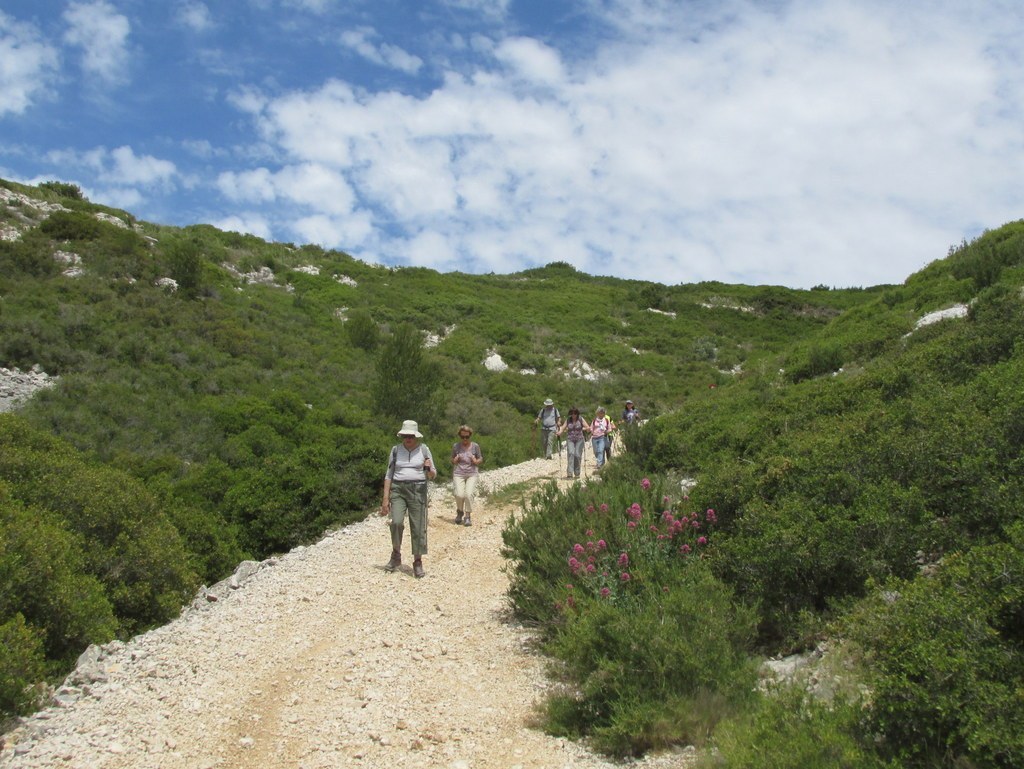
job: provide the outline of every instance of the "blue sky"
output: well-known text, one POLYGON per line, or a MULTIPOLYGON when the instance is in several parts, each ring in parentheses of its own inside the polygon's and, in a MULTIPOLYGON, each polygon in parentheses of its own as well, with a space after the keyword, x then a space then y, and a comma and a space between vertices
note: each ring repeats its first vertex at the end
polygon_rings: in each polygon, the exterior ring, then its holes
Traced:
POLYGON ((91 200, 126 209, 144 220, 175 225, 207 223, 277 241, 335 247, 367 261, 471 272, 509 272, 563 260, 588 273, 678 283, 714 280, 733 283, 844 287, 899 283, 959 242, 1024 215, 1024 5, 1017 0, 797 0, 693 2, 682 0, 346 0, 79 0, 5 0, 0 10, 0 177, 31 183, 55 179, 77 183, 91 200))

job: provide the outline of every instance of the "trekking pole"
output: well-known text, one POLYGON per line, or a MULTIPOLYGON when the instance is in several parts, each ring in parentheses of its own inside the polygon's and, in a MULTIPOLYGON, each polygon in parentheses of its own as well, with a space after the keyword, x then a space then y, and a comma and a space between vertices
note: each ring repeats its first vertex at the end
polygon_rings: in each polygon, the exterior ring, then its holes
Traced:
POLYGON ((562 459, 562 442, 560 437, 556 434, 555 438, 558 455, 558 476, 561 477, 562 459))

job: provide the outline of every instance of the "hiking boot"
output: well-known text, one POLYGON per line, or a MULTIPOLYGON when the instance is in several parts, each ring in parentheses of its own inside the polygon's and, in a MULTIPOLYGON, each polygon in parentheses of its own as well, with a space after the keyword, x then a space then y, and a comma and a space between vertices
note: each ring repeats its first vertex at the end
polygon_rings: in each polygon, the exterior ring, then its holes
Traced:
POLYGON ((415 560, 413 566, 413 573, 416 578, 421 578, 425 576, 425 573, 422 564, 421 560, 415 560))
POLYGON ((458 524, 463 524, 464 514, 462 511, 457 511, 457 513, 455 519, 455 523, 458 524))
POLYGON ((467 514, 464 519, 464 526, 468 527, 472 525, 471 522, 471 517, 467 514))
POLYGON ((401 565, 401 556, 399 552, 393 551, 390 559, 384 569, 388 572, 395 572, 401 565))

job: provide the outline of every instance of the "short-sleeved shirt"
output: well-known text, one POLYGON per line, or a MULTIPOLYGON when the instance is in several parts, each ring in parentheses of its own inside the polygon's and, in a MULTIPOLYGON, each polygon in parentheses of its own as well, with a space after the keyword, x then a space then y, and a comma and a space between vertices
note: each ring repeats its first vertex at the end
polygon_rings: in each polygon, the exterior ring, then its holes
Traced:
POLYGON ((472 457, 482 459, 482 454, 479 445, 475 442, 471 442, 467 447, 460 441, 454 444, 452 448, 452 458, 458 457, 458 461, 455 465, 453 471, 454 476, 466 477, 478 474, 479 470, 478 466, 472 462, 472 457))
POLYGON ((560 417, 560 413, 556 407, 551 406, 542 408, 538 413, 537 417, 540 421, 543 428, 548 429, 553 429, 557 428, 560 417))
POLYGON ((428 480, 427 474, 424 470, 424 463, 428 458, 433 465, 433 458, 429 448, 424 444, 419 444, 410 451, 402 443, 392 448, 389 462, 385 478, 396 482, 417 481, 424 481, 428 480))
POLYGON ((610 427, 610 420, 606 417, 595 418, 592 423, 591 428, 592 437, 603 437, 607 434, 610 427))

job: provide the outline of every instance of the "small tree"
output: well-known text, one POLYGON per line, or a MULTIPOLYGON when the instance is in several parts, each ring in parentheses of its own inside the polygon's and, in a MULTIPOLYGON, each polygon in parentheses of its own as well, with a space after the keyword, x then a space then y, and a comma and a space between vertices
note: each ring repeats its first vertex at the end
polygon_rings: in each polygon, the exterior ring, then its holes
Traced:
POLYGON ((367 310, 363 309, 357 309, 350 314, 345 325, 346 332, 353 346, 368 352, 374 351, 380 343, 380 335, 378 327, 367 310))
POLYGON ((380 352, 376 367, 376 379, 372 390, 374 410, 382 416, 397 419, 416 419, 422 422, 430 422, 438 410, 432 399, 440 383, 441 370, 439 364, 427 356, 424 350, 422 336, 416 328, 409 324, 401 324, 395 328, 393 334, 384 344, 380 352))
POLYGON ((177 282, 179 288, 185 296, 194 296, 200 287, 202 270, 202 260, 201 249, 197 241, 189 239, 171 243, 167 250, 166 255, 171 277, 177 282))

